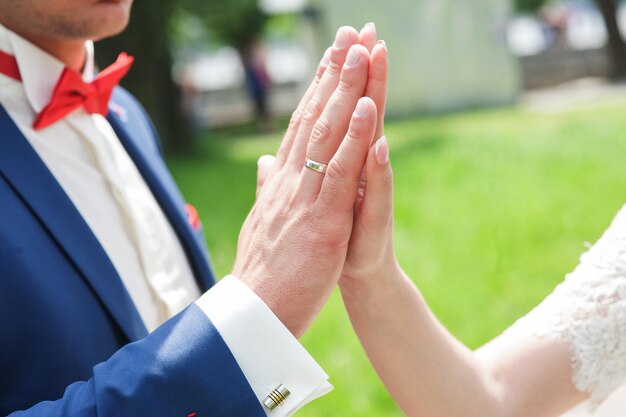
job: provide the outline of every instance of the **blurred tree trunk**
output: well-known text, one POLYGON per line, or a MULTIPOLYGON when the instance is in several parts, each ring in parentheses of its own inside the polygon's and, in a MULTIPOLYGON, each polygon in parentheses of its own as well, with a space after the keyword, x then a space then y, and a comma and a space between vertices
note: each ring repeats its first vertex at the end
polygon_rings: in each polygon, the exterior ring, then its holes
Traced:
POLYGON ((121 35, 99 42, 96 46, 96 56, 99 67, 105 67, 114 61, 119 53, 124 51, 136 57, 132 69, 122 82, 123 86, 136 96, 149 113, 160 135, 164 147, 168 152, 181 150, 190 146, 192 142, 191 131, 183 113, 181 102, 181 92, 171 78, 172 58, 168 41, 169 19, 175 2, 171 0, 134 1, 130 25, 121 35))
POLYGON ((595 0, 595 1, 603 16, 606 26, 609 38, 608 47, 611 60, 612 68, 611 74, 614 79, 626 78, 626 46, 620 32, 617 19, 617 9, 618 5, 616 0, 595 0))

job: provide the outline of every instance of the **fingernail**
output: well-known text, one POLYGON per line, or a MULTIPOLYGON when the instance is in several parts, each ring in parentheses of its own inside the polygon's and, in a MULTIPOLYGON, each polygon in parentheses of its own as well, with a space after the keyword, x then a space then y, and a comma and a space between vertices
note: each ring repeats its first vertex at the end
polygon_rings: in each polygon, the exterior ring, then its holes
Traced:
POLYGON ((385 135, 376 141, 375 146, 375 153, 377 162, 380 166, 388 163, 389 159, 389 152, 388 145, 385 135))
POLYGON ((355 44, 349 51, 346 60, 346 66, 351 67, 355 66, 360 62, 361 56, 360 51, 359 51, 357 46, 355 44))
POLYGON ((355 110, 355 115, 360 117, 364 117, 368 115, 369 113, 369 107, 368 100, 363 98, 358 101, 357 106, 355 110))
POLYGON ((341 27, 337 31, 333 46, 338 49, 342 49, 350 45, 350 39, 348 31, 349 30, 345 27, 341 27))
POLYGON ((384 40, 380 40, 376 43, 381 46, 382 46, 385 51, 387 51, 387 49, 386 42, 384 40))

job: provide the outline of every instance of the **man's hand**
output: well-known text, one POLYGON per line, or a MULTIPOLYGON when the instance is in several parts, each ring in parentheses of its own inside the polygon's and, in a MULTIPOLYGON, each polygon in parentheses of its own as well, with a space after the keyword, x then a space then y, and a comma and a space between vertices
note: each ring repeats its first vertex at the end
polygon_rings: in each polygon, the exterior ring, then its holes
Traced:
POLYGON ((270 170, 264 170, 256 202, 241 230, 236 261, 232 273, 249 286, 268 306, 297 338, 304 333, 321 309, 337 282, 344 263, 353 223, 353 208, 357 195, 360 177, 377 125, 376 105, 372 99, 363 96, 368 85, 370 54, 368 48, 360 44, 359 34, 352 28, 344 27, 338 31, 335 42, 320 65, 315 79, 293 116, 286 134, 270 170), (329 165, 325 175, 304 167, 305 158, 329 165))

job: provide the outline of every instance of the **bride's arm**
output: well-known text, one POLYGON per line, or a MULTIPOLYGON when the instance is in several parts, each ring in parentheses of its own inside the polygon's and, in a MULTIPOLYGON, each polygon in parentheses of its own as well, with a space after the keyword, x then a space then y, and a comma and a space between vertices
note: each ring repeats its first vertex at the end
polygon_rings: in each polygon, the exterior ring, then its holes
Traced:
POLYGON ((541 417, 556 416, 589 397, 574 386, 569 344, 560 338, 537 338, 529 332, 510 331, 492 341, 477 351, 472 351, 452 336, 433 315, 420 293, 396 262, 392 242, 393 217, 392 174, 388 158, 388 146, 384 140, 373 147, 367 160, 365 194, 357 209, 348 257, 340 285, 342 295, 353 325, 373 365, 393 397, 408 416, 433 417, 541 417))
POLYGON ((432 314, 421 295, 410 280, 400 270, 386 270, 378 279, 359 281, 346 279, 341 282, 342 295, 354 327, 371 361, 385 385, 398 404, 408 416, 433 417, 462 417, 557 416, 585 398, 572 384, 570 354, 566 343, 544 338, 517 336, 513 333, 502 335, 474 353, 452 336, 432 314))

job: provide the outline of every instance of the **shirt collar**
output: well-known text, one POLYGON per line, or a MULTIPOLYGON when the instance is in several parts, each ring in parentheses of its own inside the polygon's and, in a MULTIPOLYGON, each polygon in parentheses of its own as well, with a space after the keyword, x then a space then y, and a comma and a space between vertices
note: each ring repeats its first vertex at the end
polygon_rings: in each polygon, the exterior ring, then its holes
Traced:
MULTIPOLYGON (((0 25, 0 49, 11 54, 16 58, 26 96, 31 106, 36 113, 41 112, 51 100, 54 90, 65 67, 63 63, 59 60, 17 34, 0 25)), ((92 40, 85 43, 86 53, 86 61, 83 71, 83 79, 87 82, 92 82, 94 74, 94 49, 92 40)))

